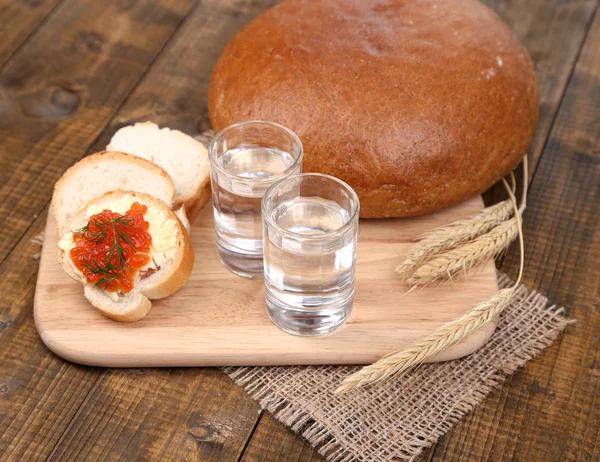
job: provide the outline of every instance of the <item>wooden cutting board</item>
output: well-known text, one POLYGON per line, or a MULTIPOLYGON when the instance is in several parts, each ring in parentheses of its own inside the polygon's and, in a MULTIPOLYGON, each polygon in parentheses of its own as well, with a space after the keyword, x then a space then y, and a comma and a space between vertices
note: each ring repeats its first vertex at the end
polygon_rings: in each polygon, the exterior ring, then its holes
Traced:
MULTIPOLYGON (((497 290, 496 271, 492 260, 453 283, 407 292, 409 288, 401 283, 393 270, 415 236, 425 231, 472 214, 482 208, 481 198, 477 197, 458 206, 430 216, 407 219, 361 220, 359 230, 355 300, 353 312, 348 322, 334 333, 324 337, 298 337, 282 332, 271 323, 265 311, 263 281, 243 278, 226 271, 218 260, 214 239, 212 207, 207 206, 194 223, 191 234, 196 260, 193 274, 182 289, 166 299, 154 301, 152 309, 143 320, 132 324, 121 324, 105 318, 91 306, 83 296, 82 286, 64 273, 57 262, 57 240, 55 222, 50 211, 47 224, 34 302, 35 323, 43 342, 58 355, 73 362, 89 365, 116 367, 261 365, 326 364, 370 364, 389 352, 401 349, 411 341, 459 315, 497 290)), ((495 328, 495 323, 489 323, 457 345, 443 353, 437 360, 451 359, 471 353, 484 344, 495 328)))

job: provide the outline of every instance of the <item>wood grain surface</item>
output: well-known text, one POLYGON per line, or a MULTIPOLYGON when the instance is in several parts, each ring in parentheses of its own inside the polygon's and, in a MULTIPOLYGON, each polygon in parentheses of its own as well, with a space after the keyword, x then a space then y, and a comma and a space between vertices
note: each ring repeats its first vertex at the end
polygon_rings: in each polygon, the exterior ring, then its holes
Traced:
MULTIPOLYGON (((526 258, 525 284, 549 296, 552 302, 565 306, 578 323, 566 332, 562 340, 553 344, 548 350, 489 397, 487 403, 465 419, 438 445, 434 460, 463 461, 466 455, 473 459, 566 460, 592 461, 600 459, 600 409, 598 403, 600 391, 599 371, 600 359, 600 153, 598 144, 600 132, 600 18, 596 15, 563 101, 533 181, 529 196, 529 206, 524 215, 526 258), (473 428, 483 429, 485 437, 472 438, 473 428)), ((518 253, 510 252, 501 269, 513 275, 518 271, 518 253)))
POLYGON ((0 66, 2 66, 52 12, 60 3, 61 0, 46 0, 26 1, 0 0, 0 18, 2 18, 2 40, 0 43, 0 66))
MULTIPOLYGON (((68 363, 49 352, 35 331, 32 306, 38 261, 32 258, 40 247, 29 241, 44 229, 47 205, 55 179, 74 161, 101 148, 119 126, 147 118, 191 133, 207 129, 206 87, 214 61, 229 38, 251 18, 274 2, 254 0, 158 1, 87 1, 1 0, 0 11, 2 36, 0 70, 0 214, 4 233, 0 245, 0 427, 0 460, 193 460, 314 461, 322 459, 305 441, 262 412, 236 385, 215 369, 121 370, 82 367, 68 363), (64 90, 55 95, 57 87, 69 89, 81 84, 80 103, 64 90), (87 31, 101 35, 100 52, 94 38, 87 31)), ((455 460, 584 461, 600 459, 598 354, 599 320, 598 174, 599 38, 596 0, 485 0, 521 38, 534 60, 541 90, 540 122, 531 152, 533 185, 525 218, 527 246, 526 284, 566 306, 579 322, 557 342, 513 377, 426 454, 425 460, 455 460)), ((515 277, 517 250, 512 248, 501 268, 515 277)), ((494 187, 486 197, 488 203, 501 196, 494 187)))
POLYGON ((0 72, 0 86, 3 95, 0 122, 0 154, 3 160, 3 180, 0 186, 0 219, 5 225, 4 238, 0 243, 0 261, 6 256, 12 243, 27 229, 33 214, 39 213, 48 200, 48 193, 64 170, 77 160, 98 135, 175 31, 193 4, 193 0, 175 0, 163 3, 148 1, 126 2, 100 2, 93 0, 66 0, 59 10, 18 51, 0 72))
MULTIPOLYGON (((433 285, 408 293, 410 287, 400 283, 394 271, 399 255, 405 254, 417 235, 477 213, 483 206, 482 198, 477 197, 436 214, 409 219, 363 220, 359 223, 354 306, 349 320, 332 334, 316 338, 290 335, 277 328, 268 318, 265 307, 263 279, 242 278, 226 270, 220 262, 216 249, 212 206, 205 207, 192 225, 191 234, 196 264, 187 282, 179 291, 165 299, 153 301, 149 315, 135 323, 118 323, 104 317, 83 297, 83 286, 62 271, 57 261, 58 241, 55 222, 51 213, 46 228, 34 302, 34 320, 43 342, 59 356, 80 364, 109 367, 227 366, 329 364, 370 364, 390 352, 400 348, 454 319, 498 290, 494 263, 491 259, 470 272, 469 278, 456 280, 453 284, 433 285)), ((480 348, 494 331, 495 323, 490 322, 455 346, 432 358, 436 361, 462 357, 480 348)))

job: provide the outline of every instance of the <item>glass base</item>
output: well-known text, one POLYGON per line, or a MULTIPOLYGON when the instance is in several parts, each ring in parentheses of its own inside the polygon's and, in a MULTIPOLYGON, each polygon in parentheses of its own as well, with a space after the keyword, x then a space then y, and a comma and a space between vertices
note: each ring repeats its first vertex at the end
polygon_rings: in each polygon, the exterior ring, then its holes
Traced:
POLYGON ((255 278, 264 278, 264 273, 263 257, 262 253, 244 253, 236 252, 223 246, 217 238, 217 249, 220 261, 226 269, 242 277, 255 278))
POLYGON ((300 309, 286 305, 272 295, 269 290, 265 286, 265 296, 268 316, 275 325, 284 331, 291 334, 302 336, 320 336, 328 334, 339 328, 346 322, 350 315, 352 310, 354 294, 353 290, 348 297, 341 301, 318 309, 312 308, 300 309))

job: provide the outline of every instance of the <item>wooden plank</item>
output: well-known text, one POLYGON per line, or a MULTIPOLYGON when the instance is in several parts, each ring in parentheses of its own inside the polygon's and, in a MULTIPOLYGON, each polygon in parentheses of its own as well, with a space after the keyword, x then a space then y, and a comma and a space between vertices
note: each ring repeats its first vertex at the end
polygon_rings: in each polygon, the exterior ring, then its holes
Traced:
POLYGON ((310 446, 300 435, 296 434, 279 422, 269 413, 265 413, 261 418, 258 426, 240 462, 284 461, 305 462, 319 462, 324 460, 318 453, 316 449, 310 446))
MULTIPOLYGON (((184 371, 148 370, 136 375, 131 371, 113 371, 75 366, 56 357, 45 348, 37 336, 30 316, 37 265, 21 265, 32 253, 40 251, 28 241, 43 229, 47 217, 44 213, 38 217, 1 267, 0 286, 9 295, 2 301, 0 317, 5 328, 0 339, 0 369, 3 374, 0 390, 9 390, 0 396, 0 459, 21 460, 22 454, 28 454, 27 460, 43 460, 56 447, 52 460, 69 459, 70 454, 87 454, 101 458, 108 453, 111 459, 131 459, 143 446, 160 460, 234 460, 241 451, 258 415, 257 405, 240 389, 219 372, 209 369, 184 371), (58 441, 74 414, 76 418, 62 440, 58 441), (41 371, 50 365, 44 374, 46 382, 39 385, 41 371), (127 393, 133 389, 144 389, 142 394, 127 393), (165 426, 156 425, 157 419, 164 419, 165 426), (123 444, 123 438, 133 441, 130 445, 123 444), (101 375, 102 381, 94 382, 101 375)), ((179 111, 176 107, 165 110, 174 99, 185 100, 180 94, 195 94, 199 73, 207 81, 217 52, 206 53, 224 47, 229 38, 253 15, 265 7, 265 3, 240 0, 216 1, 200 4, 153 67, 138 89, 94 146, 104 146, 119 125, 131 117, 128 107, 140 108, 139 97, 149 105, 141 114, 153 117, 160 113, 157 120, 177 127, 179 111), (174 67, 173 57, 193 63, 187 76, 174 67)), ((206 101, 198 98, 199 108, 189 108, 189 119, 205 120, 206 101)))
POLYGON ((259 412, 259 406, 249 398, 241 388, 234 385, 229 379, 216 369, 123 369, 109 371, 96 385, 50 457, 54 461, 93 460, 180 460, 204 462, 211 460, 237 460, 259 412))
MULTIPOLYGON (((52 422, 56 416, 57 415, 53 414, 52 413, 50 421, 51 420, 52 422)), ((9 320, 7 320, 7 324, 10 324, 11 321, 9 320)), ((33 397, 32 400, 38 399, 37 398, 37 397, 33 397)), ((15 262, 17 262, 20 260, 16 259, 15 262)), ((39 229, 41 229, 42 228, 37 225, 39 229)), ((22 354, 22 352, 19 352, 19 354, 22 354)), ((190 119, 191 121, 191 116, 190 119)), ((16 253, 16 250, 15 251, 16 253)))
POLYGON ((216 0, 205 0, 199 8, 200 12, 193 15, 178 32, 175 44, 161 55, 156 65, 161 70, 149 72, 128 99, 126 103, 94 145, 95 150, 103 149, 117 129, 136 122, 150 120, 162 126, 166 125, 191 135, 203 133, 211 128, 208 116, 208 88, 213 67, 222 50, 234 35, 255 16, 276 3, 276 0, 229 0, 220 2, 216 0))
MULTIPOLYGON (((520 0, 516 2, 504 0, 482 0, 489 6, 506 22, 526 46, 534 63, 539 82, 540 98, 540 115, 534 138, 528 155, 530 179, 533 176, 566 88, 570 76, 583 43, 587 29, 597 4, 597 0, 584 0, 550 3, 545 0, 520 0)), ((499 183, 482 195, 487 206, 506 198, 505 188, 499 183)), ((517 177, 520 184, 520 174, 519 170, 517 177)))
POLYGON ((32 33, 59 4, 61 0, 33 0, 26 1, 0 0, 0 16, 2 24, 2 41, 0 41, 0 68, 12 55, 27 39, 32 33))
MULTIPOLYGON (((540 111, 538 124, 533 141, 528 154, 530 179, 534 175, 537 164, 540 158, 572 71, 584 41, 585 35, 597 4, 597 0, 582 0, 563 2, 549 2, 545 0, 520 0, 516 1, 498 0, 482 0, 489 6, 506 22, 526 46, 534 63, 539 82, 540 100, 540 111)), ((499 183, 482 195, 487 206, 506 199, 506 193, 503 184, 499 183)), ((521 171, 517 171, 517 177, 520 184, 521 171)))
POLYGON ((100 373, 100 369, 83 368, 66 362, 49 352, 39 339, 33 321, 32 305, 38 261, 31 256, 39 252, 39 246, 29 241, 42 231, 46 216, 44 212, 21 241, 4 265, 0 266, 0 290, 3 295, 0 307, 0 461, 45 460, 72 418, 100 373))
MULTIPOLYGON (((479 196, 439 213, 409 219, 361 220, 359 228, 354 306, 350 320, 333 334, 317 338, 291 336, 275 326, 267 315, 265 307, 264 281, 238 277, 223 267, 215 248, 213 211, 211 206, 201 211, 191 231, 196 263, 186 284, 171 297, 153 302, 153 307, 143 320, 132 324, 117 323, 101 315, 84 297, 81 284, 68 276, 57 262, 58 240, 54 218, 49 219, 46 228, 34 304, 35 323, 44 343, 61 357, 82 364, 107 367, 228 366, 331 364, 369 364, 393 350, 407 344, 451 320, 497 291, 497 276, 493 260, 471 272, 469 278, 456 278, 455 283, 437 287, 433 285, 407 294, 409 287, 399 283, 395 269, 398 258, 411 244, 415 237, 429 230, 475 214, 484 206, 479 196)), ((444 353, 444 359, 464 356, 481 347, 495 330, 495 322, 491 322, 444 353)))
POLYGON ((4 235, 0 243, 0 262, 4 259, 14 244, 41 211, 51 195, 53 185, 64 170, 85 153, 181 22, 195 0, 173 0, 165 4, 148 0, 135 2, 80 0, 66 0, 61 7, 12 58, 0 73, 1 102, 0 107, 0 156, 3 166, 0 176, 0 220, 4 226, 4 235))
MULTIPOLYGON (((593 16, 597 1, 549 2, 542 0, 521 0, 517 1, 497 0, 482 0, 496 11, 524 43, 533 59, 540 84, 540 97, 541 103, 539 123, 530 153, 531 172, 532 176, 537 163, 540 158, 580 49, 584 41, 587 25, 593 16)), ((427 455, 427 460, 431 460, 435 451, 435 460, 445 460, 444 457, 452 457, 456 460, 461 460, 461 450, 467 456, 467 445, 481 445, 486 433, 493 426, 498 431, 498 416, 495 412, 496 407, 502 404, 506 391, 493 392, 482 406, 460 423, 452 434, 452 455, 445 452, 442 446, 448 446, 448 438, 444 439, 437 452, 433 449, 427 455)), ((271 439, 293 439, 294 445, 303 440, 274 420, 262 418, 246 452, 253 454, 272 451, 271 439), (286 436, 275 436, 282 433, 286 436)), ((488 204, 497 202, 500 197, 505 197, 504 189, 501 185, 483 196, 488 204)), ((292 454, 288 459, 283 451, 272 460, 293 461, 298 459, 292 454)), ((558 347, 556 343, 541 358, 554 358, 558 347)), ((501 422, 506 433, 511 432, 510 418, 501 422)), ((527 263, 529 271, 536 264, 527 253, 527 263)), ((529 239, 529 246, 545 232, 539 228, 538 235, 529 239)), ((514 253, 512 266, 506 266, 505 271, 515 271, 514 253)), ((543 213, 547 205, 539 203, 539 213, 543 213)), ((544 377, 544 371, 538 371, 537 378, 544 377)), ((482 452, 474 452, 473 460, 480 456, 482 452)), ((545 367, 550 374, 551 365, 545 367)), ((547 231, 547 239, 553 235, 547 231)), ((533 364, 538 367, 539 358, 533 364)), ((556 398, 554 394, 547 404, 556 398)), ((308 443, 304 442, 306 448, 310 448, 308 443)), ((537 287, 529 282, 529 287, 537 287)), ((537 460, 532 459, 518 458, 522 460, 537 460)), ((545 288, 539 288, 543 294, 545 288)), ((521 371, 514 380, 521 376, 521 371)), ((535 218, 529 220, 530 224, 535 218)))
MULTIPOLYGON (((456 427, 438 446, 433 460, 455 461, 472 460, 537 460, 552 461, 600 459, 600 407, 597 402, 600 392, 597 366, 600 362, 600 313, 597 305, 600 295, 598 273, 600 269, 600 235, 598 231, 600 211, 600 152, 597 144, 600 131, 600 56, 597 52, 600 45, 600 18, 596 15, 540 162, 528 200, 528 208, 524 216, 526 256, 525 284, 548 295, 553 302, 567 307, 569 315, 577 319, 577 324, 567 329, 563 337, 524 369, 511 378, 501 390, 493 393, 485 403, 456 427)), ((502 268, 514 276, 518 267, 518 254, 513 248, 502 268)))
POLYGON ((539 159, 556 115, 574 65, 584 40, 587 28, 597 4, 597 0, 583 0, 550 2, 546 0, 484 0, 482 1, 499 14, 525 45, 534 63, 539 82, 540 100, 540 114, 535 136, 529 154, 532 175, 539 159))
POLYGON ((46 459, 102 370, 82 368, 65 362, 50 353, 39 340, 33 323, 32 304, 38 262, 30 257, 40 249, 29 240, 44 229, 45 213, 30 227, 40 205, 48 201, 53 181, 72 161, 68 157, 80 157, 97 134, 178 26, 193 3, 188 0, 175 0, 168 7, 141 2, 127 6, 122 2, 107 3, 90 1, 67 2, 11 60, 0 75, 3 100, 0 106, 0 160, 2 164, 0 198, 0 213, 3 217, 3 238, 0 244, 2 258, 14 247, 12 254, 0 267, 0 286, 3 296, 0 309, 0 460, 41 460, 46 459), (33 215, 21 214, 16 221, 9 208, 20 206, 33 215), (66 81, 77 88, 73 92, 64 90, 66 81), (27 227, 28 231, 15 248, 14 245, 27 227), (114 78, 114 89, 109 88, 110 76, 114 78), (92 37, 90 33, 97 30, 103 31, 92 37), (31 187, 37 187, 36 195, 31 193, 31 187), (145 27, 145 20, 154 24, 145 27))

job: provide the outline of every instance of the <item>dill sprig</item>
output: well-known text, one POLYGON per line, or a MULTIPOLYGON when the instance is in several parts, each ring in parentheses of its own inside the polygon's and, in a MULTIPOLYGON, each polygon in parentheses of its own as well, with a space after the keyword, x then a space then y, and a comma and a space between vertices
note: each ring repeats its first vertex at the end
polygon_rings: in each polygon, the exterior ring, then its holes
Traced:
POLYGON ((73 232, 73 234, 81 236, 88 240, 101 245, 107 238, 110 230, 112 233, 112 241, 106 255, 105 261, 103 264, 96 262, 91 263, 85 259, 84 265, 90 274, 97 274, 105 276, 96 282, 96 284, 105 288, 112 282, 120 278, 123 274, 123 270, 129 266, 125 254, 125 250, 122 244, 131 245, 130 237, 126 231, 132 229, 132 218, 124 215, 106 220, 102 218, 92 217, 87 225, 73 232), (93 227, 89 226, 93 223, 93 227))
POLYGON ((117 225, 117 224, 123 227, 128 227, 131 220, 129 218, 127 222, 121 219, 127 217, 123 217, 110 220, 109 225, 112 229, 113 233, 113 242, 107 254, 107 260, 112 261, 115 254, 116 254, 121 267, 128 266, 124 253, 124 250, 121 244, 121 241, 127 245, 131 245, 128 237, 117 225))
POLYGON ((96 262, 89 262, 89 260, 85 259, 83 265, 85 267, 89 274, 93 274, 102 275, 103 277, 94 284, 100 286, 106 289, 108 285, 122 276, 118 272, 118 267, 110 263, 106 263, 105 265, 101 265, 96 262))

